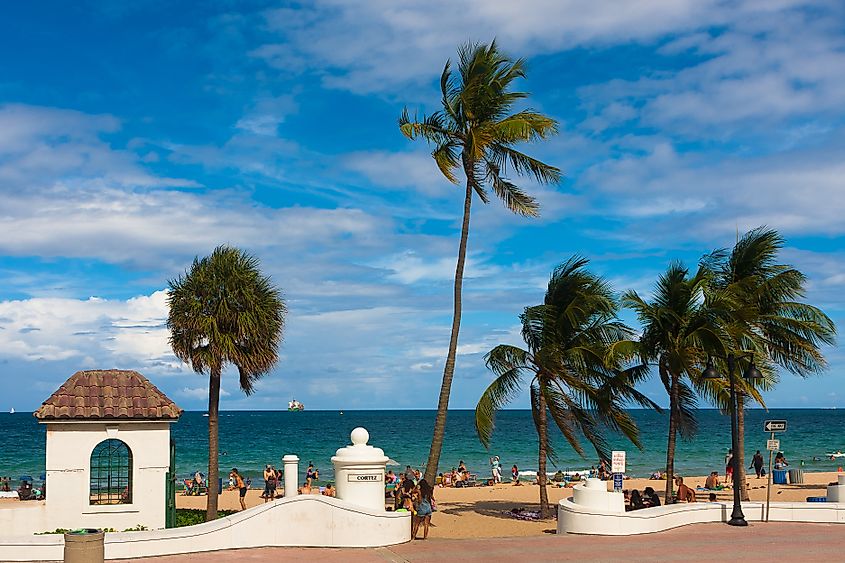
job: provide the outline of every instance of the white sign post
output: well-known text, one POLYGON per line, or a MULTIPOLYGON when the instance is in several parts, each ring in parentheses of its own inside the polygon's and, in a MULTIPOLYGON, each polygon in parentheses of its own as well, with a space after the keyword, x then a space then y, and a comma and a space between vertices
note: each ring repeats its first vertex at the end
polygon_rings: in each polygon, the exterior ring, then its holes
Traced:
POLYGON ((611 459, 611 471, 613 474, 613 481, 614 491, 622 491, 623 475, 625 471, 626 459, 626 451, 613 451, 611 459))
POLYGON ((626 462, 626 451, 613 451, 611 459, 612 463, 611 473, 620 473, 624 474, 625 470, 626 462))
POLYGON ((778 439, 775 439, 775 432, 787 432, 787 420, 764 420, 763 430, 771 435, 767 442, 767 449, 770 453, 767 483, 766 508, 765 513, 765 522, 769 521, 770 500, 772 479, 772 467, 774 452, 780 450, 780 443, 778 439))

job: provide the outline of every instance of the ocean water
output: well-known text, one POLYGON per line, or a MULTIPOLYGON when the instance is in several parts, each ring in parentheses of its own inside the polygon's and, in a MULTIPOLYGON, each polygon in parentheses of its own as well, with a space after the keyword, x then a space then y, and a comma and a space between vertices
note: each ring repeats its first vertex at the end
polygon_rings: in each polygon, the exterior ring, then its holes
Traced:
MULTIPOLYGON (((220 466, 222 475, 234 466, 258 482, 265 463, 271 463, 280 468, 282 455, 298 454, 302 473, 310 460, 321 470, 321 479, 332 478, 331 457, 337 449, 349 444, 349 433, 357 426, 366 427, 370 434, 370 444, 379 447, 403 469, 407 465, 422 467, 427 458, 435 411, 347 411, 342 415, 337 411, 222 411, 220 421, 220 466)), ((535 471, 537 467, 537 442, 530 412, 526 410, 505 410, 497 416, 493 441, 489 452, 481 445, 474 431, 472 410, 450 410, 440 469, 447 470, 464 460, 470 469, 488 476, 490 455, 500 456, 506 476, 515 462, 521 470, 535 471)), ((834 471, 845 462, 845 457, 831 462, 824 453, 845 449, 845 410, 799 409, 774 409, 770 411, 748 410, 746 417, 746 458, 748 464, 755 450, 764 451, 768 434, 762 431, 764 419, 787 419, 789 430, 779 436, 782 449, 793 467, 803 460, 806 471, 834 471)), ((30 413, 2 414, 0 418, 0 475, 16 479, 22 475, 33 475, 37 480, 45 471, 45 427, 39 424, 30 413)), ((676 457, 676 471, 689 475, 701 475, 713 470, 724 471, 724 455, 730 444, 730 419, 715 410, 698 411, 699 433, 691 442, 679 441, 676 457)), ((643 450, 638 450, 619 435, 607 434, 613 449, 627 450, 627 475, 643 477, 664 466, 668 415, 645 410, 632 410, 632 414, 640 427, 643 450)), ((177 450, 177 472, 186 478, 198 469, 207 472, 207 420, 201 412, 187 412, 171 427, 177 450)), ((595 453, 585 444, 586 459, 577 455, 555 429, 551 437, 558 461, 549 463, 549 469, 581 470, 597 463, 595 453)))

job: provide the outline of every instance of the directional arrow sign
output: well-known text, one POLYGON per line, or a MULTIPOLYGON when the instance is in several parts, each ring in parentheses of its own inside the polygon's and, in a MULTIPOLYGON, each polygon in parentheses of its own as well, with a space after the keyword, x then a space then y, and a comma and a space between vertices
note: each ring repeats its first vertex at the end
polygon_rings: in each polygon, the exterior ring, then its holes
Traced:
POLYGON ((787 429, 787 420, 765 420, 763 427, 765 432, 785 432, 787 429))

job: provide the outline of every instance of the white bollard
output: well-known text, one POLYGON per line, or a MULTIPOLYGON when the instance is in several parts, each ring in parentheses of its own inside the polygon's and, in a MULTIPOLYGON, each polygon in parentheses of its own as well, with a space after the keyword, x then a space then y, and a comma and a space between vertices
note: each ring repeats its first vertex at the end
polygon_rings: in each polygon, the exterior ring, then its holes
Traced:
POLYGON ((293 497, 298 495, 298 464, 299 458, 295 455, 290 454, 284 456, 282 460, 284 465, 284 498, 293 497))
POLYGON ((336 483, 336 494, 337 498, 356 505, 366 507, 379 511, 384 511, 385 496, 384 481, 385 466, 388 460, 382 449, 367 445, 369 434, 366 429, 359 427, 353 430, 351 434, 352 445, 338 449, 335 456, 331 458, 334 468, 336 483))

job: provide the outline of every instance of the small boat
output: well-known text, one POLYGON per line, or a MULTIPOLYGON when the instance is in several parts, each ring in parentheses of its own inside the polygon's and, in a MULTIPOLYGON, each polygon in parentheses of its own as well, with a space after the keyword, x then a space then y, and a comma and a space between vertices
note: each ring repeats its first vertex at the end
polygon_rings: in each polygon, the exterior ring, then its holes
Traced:
POLYGON ((203 416, 204 417, 208 417, 209 415, 208 413, 204 413, 203 416))
POLYGON ((344 412, 341 410, 339 413, 341 416, 344 415, 344 412))
POLYGON ((841 452, 842 451, 838 451, 834 453, 826 453, 825 455, 829 458, 833 459, 834 458, 841 458, 845 457, 845 453, 841 452))
POLYGON ((13 408, 11 408, 9 412, 9 414, 15 414, 15 409, 13 408))
POLYGON ((288 407, 288 411, 293 412, 299 412, 304 410, 304 404, 300 402, 295 399, 289 401, 288 407))

